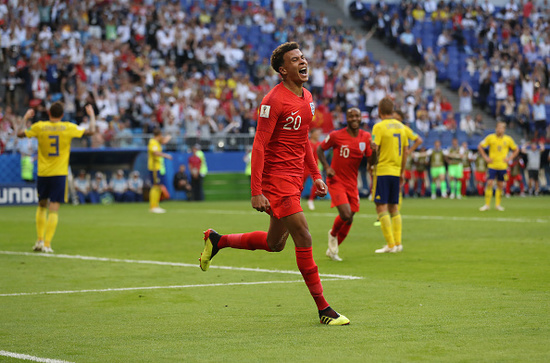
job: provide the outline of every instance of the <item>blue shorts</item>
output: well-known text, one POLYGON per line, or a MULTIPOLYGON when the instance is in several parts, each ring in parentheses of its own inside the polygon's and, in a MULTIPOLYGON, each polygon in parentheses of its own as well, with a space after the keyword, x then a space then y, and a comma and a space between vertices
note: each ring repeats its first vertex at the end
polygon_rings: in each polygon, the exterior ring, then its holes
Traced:
POLYGON ((400 190, 400 177, 384 175, 385 176, 376 176, 374 180, 374 188, 375 192, 373 201, 377 204, 399 204, 400 190))
POLYGON ((49 199, 51 203, 52 202, 63 203, 67 201, 67 176, 57 176, 45 177, 37 176, 37 184, 38 200, 45 200, 49 199))
POLYGON ((165 179, 165 175, 161 175, 159 171, 149 171, 149 176, 150 180, 153 185, 166 185, 165 179))
POLYGON ((497 181, 503 181, 505 180, 506 170, 498 170, 489 168, 488 171, 488 180, 493 180, 496 178, 497 181))

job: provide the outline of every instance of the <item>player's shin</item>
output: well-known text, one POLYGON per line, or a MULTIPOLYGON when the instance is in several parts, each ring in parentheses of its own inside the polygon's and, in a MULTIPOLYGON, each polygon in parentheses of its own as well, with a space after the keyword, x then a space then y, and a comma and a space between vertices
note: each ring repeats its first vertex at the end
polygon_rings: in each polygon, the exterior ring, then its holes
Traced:
POLYGON ((44 208, 39 206, 37 209, 36 214, 36 223, 37 237, 37 241, 43 241, 45 236, 46 227, 47 213, 47 208, 44 208))
POLYGON ((495 191, 495 206, 500 206, 502 197, 502 189, 499 187, 497 187, 495 191))
POLYGON ((396 245, 401 245, 402 239, 402 220, 401 215, 399 212, 395 212, 397 213, 391 214, 391 224, 393 235, 394 241, 396 245))
POLYGON ((389 248, 393 248, 395 246, 395 242, 392 229, 392 223, 390 217, 389 212, 383 212, 378 214, 381 228, 383 234, 389 248))
POLYGON ((335 219, 332 227, 331 234, 333 236, 337 236, 340 230, 345 223, 345 222, 338 214, 335 219))
POLYGON ((160 199, 162 191, 161 190, 160 186, 156 185, 155 185, 151 188, 150 193, 150 207, 151 209, 159 207, 160 199))
POLYGON ((49 247, 51 246, 51 242, 55 233, 58 222, 58 213, 56 212, 50 212, 48 215, 46 226, 46 231, 45 235, 44 244, 45 247, 49 247))
POLYGON ((223 235, 220 239, 218 243, 218 248, 220 249, 228 247, 239 249, 254 250, 260 249, 272 252, 267 243, 267 232, 261 231, 256 231, 254 232, 237 234, 233 234, 223 235))
POLYGON ((352 224, 351 222, 349 223, 344 223, 344 224, 340 229, 337 236, 338 241, 338 245, 339 245, 344 241, 348 234, 352 224))
POLYGON ((485 192, 485 205, 489 206, 490 205, 493 193, 493 191, 492 186, 490 187, 486 187, 485 192))
POLYGON ((296 259, 298 267, 311 294, 319 310, 323 310, 330 306, 329 305, 323 295, 323 289, 319 275, 317 266, 312 256, 312 247, 295 247, 296 259))

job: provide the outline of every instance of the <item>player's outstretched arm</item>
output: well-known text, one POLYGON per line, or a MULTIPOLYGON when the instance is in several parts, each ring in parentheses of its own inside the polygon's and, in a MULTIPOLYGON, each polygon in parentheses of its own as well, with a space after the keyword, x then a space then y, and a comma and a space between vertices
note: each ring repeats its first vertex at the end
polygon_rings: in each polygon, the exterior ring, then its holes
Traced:
POLYGON ((16 128, 17 126, 17 137, 21 138, 26 137, 25 130, 25 126, 28 120, 32 119, 34 117, 35 113, 33 109, 28 109, 21 121, 17 123, 16 128))
POLYGON ((95 113, 92 105, 88 103, 85 107, 85 110, 89 118, 90 122, 88 130, 85 131, 84 135, 91 135, 95 134, 96 130, 96 122, 95 113))

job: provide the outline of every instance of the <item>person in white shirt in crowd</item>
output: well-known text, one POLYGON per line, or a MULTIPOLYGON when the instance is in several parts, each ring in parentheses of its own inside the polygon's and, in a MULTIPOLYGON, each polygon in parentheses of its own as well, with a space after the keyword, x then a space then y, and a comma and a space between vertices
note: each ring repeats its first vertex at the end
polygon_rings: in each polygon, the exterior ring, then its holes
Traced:
POLYGON ((476 125, 474 120, 471 114, 469 112, 468 114, 461 116, 460 125, 460 130, 464 132, 469 136, 473 135, 475 133, 476 129, 476 125))
POLYGON ((501 109, 508 95, 507 85, 506 84, 503 77, 501 75, 498 80, 494 85, 494 90, 496 101, 496 107, 495 114, 498 118, 501 112, 501 109))
POLYGON ((538 196, 540 191, 539 176, 539 171, 541 167, 541 153, 545 151, 545 146, 543 142, 538 143, 534 142, 530 142, 522 147, 522 152, 527 155, 527 163, 526 167, 528 175, 528 185, 529 195, 533 195, 538 196))
POLYGON ((130 173, 128 181, 128 201, 133 202, 139 202, 143 201, 143 180, 141 179, 139 171, 135 170, 130 173))
POLYGON ((116 202, 123 202, 127 201, 128 197, 127 195, 128 185, 127 181, 124 175, 124 171, 120 168, 116 173, 111 179, 109 183, 109 189, 113 195, 116 202))
POLYGON ((90 201, 90 192, 91 190, 90 177, 83 168, 79 173, 77 177, 73 178, 73 185, 77 195, 79 204, 84 204, 90 201))
POLYGON ((96 172, 95 177, 91 182, 90 202, 93 204, 96 204, 100 202, 107 201, 113 199, 109 192, 109 186, 105 178, 104 174, 100 172, 96 172))
POLYGON ((472 113, 473 107, 473 90, 467 82, 463 82, 459 89, 459 111, 462 116, 468 115, 472 113))

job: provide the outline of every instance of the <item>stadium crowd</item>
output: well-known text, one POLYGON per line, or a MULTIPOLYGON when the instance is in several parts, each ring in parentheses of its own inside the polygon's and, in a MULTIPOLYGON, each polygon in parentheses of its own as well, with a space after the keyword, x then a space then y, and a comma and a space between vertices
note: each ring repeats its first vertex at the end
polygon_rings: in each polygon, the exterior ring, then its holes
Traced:
POLYGON ((525 140, 532 139, 545 142, 550 136, 550 94, 548 90, 550 82, 550 7, 547 0, 536 1, 528 0, 510 0, 502 7, 495 6, 490 0, 468 2, 452 1, 445 2, 433 0, 418 2, 404 0, 399 3, 378 2, 372 6, 354 0, 350 6, 351 13, 365 20, 367 27, 376 29, 378 36, 384 39, 391 45, 396 46, 410 59, 423 66, 436 68, 438 80, 449 80, 451 88, 459 90, 461 111, 471 109, 472 98, 483 108, 488 107, 491 113, 519 130, 525 140))
MULTIPOLYGON (((270 51, 277 44, 290 40, 297 41, 309 62, 311 88, 317 107, 314 123, 325 134, 343 124, 347 107, 358 106, 363 112, 364 128, 370 129, 377 120, 376 104, 386 95, 392 95, 397 107, 405 112, 407 123, 425 138, 428 149, 440 138, 446 148, 454 135, 473 149, 486 133, 482 114, 472 114, 473 101, 494 105, 496 115, 522 128, 526 138, 545 139, 550 99, 548 69, 548 6, 522 3, 520 8, 512 2, 502 10, 496 9, 487 1, 480 5, 429 0, 419 4, 405 0, 395 6, 382 1, 361 10, 373 29, 367 33, 346 28, 341 23, 330 27, 324 13, 316 14, 302 2, 186 1, 90 1, 44 0, 40 1, 4 0, 0 6, 0 32, 4 95, 0 107, 0 152, 14 152, 13 124, 28 106, 36 110, 36 120, 47 118, 45 112, 51 102, 61 99, 65 104, 66 118, 86 128, 85 104, 92 103, 98 115, 98 132, 83 145, 94 148, 144 146, 147 135, 158 125, 175 140, 167 149, 191 146, 199 142, 204 149, 213 149, 212 141, 231 136, 240 141, 239 148, 244 149, 254 135, 258 101, 279 79, 269 66, 270 51), (374 59, 367 47, 368 39, 375 34, 387 39, 418 63, 420 67, 400 69, 397 65, 374 59), (468 74, 476 75, 462 81, 459 88, 460 105, 457 111, 441 93, 436 82, 455 65, 452 55, 457 51, 468 74), (430 47, 414 35, 420 23, 435 24, 430 47), (500 93, 499 77, 505 81, 506 97, 500 93), (468 44, 470 29, 476 33, 475 44, 468 44)), ((230 147, 230 142, 220 142, 221 149, 230 147)))

